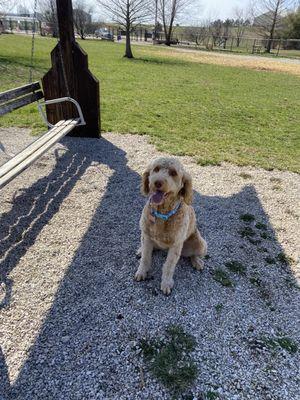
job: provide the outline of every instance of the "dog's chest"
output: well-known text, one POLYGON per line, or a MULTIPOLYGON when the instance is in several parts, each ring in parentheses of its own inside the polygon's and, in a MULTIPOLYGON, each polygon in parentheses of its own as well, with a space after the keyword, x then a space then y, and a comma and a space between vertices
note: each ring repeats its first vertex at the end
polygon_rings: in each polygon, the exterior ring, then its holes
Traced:
MULTIPOLYGON (((178 231, 180 224, 181 217, 180 212, 179 214, 171 217, 168 221, 164 221, 158 218, 156 218, 147 224, 147 233, 150 237, 159 247, 166 248, 172 246, 176 240, 177 234, 178 236, 178 231)), ((148 217, 149 219, 149 214, 148 217)))

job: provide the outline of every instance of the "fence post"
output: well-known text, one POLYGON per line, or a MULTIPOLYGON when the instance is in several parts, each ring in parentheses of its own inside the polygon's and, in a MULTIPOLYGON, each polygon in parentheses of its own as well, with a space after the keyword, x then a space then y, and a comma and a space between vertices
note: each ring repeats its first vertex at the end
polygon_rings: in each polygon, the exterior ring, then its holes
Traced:
POLYGON ((279 54, 280 49, 281 45, 281 40, 282 42, 281 38, 278 45, 277 53, 276 56, 280 55, 279 54))
POLYGON ((234 37, 233 39, 233 36, 231 40, 230 50, 232 53, 233 43, 234 37))
POLYGON ((252 54, 254 54, 255 45, 256 43, 256 39, 254 39, 254 41, 252 49, 252 54))

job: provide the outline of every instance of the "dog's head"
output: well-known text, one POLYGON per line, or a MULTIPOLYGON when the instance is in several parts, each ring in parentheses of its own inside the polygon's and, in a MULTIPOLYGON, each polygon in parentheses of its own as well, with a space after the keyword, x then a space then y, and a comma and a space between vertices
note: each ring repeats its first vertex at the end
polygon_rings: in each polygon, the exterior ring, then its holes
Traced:
POLYGON ((182 197, 186 204, 191 204, 193 195, 192 186, 192 181, 190 176, 184 169, 181 163, 176 158, 158 158, 151 162, 143 174, 141 190, 142 194, 146 196, 150 194, 152 203, 159 205, 163 204, 168 197, 182 197))

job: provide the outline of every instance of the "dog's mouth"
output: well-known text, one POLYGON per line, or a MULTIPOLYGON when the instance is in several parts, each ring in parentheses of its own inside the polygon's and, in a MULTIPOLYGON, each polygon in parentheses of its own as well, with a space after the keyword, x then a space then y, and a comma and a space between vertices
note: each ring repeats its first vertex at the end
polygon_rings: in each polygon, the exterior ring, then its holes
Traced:
POLYGON ((152 194, 150 200, 152 204, 159 205, 163 204, 165 200, 169 194, 165 192, 158 190, 152 194))

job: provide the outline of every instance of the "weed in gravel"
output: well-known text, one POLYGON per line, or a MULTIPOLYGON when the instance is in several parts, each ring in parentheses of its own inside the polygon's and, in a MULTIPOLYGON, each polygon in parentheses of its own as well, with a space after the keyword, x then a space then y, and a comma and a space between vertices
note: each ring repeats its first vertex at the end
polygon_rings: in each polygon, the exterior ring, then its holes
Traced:
POLYGON ((219 398, 219 396, 217 392, 211 390, 207 391, 204 395, 204 399, 207 400, 215 400, 219 398))
POLYGON ((261 222, 257 222, 255 225, 256 228, 260 230, 267 230, 267 228, 266 224, 265 224, 261 222))
POLYGON ((265 258, 265 261, 269 264, 275 264, 276 262, 277 261, 273 258, 269 256, 265 258))
POLYGON ((231 262, 226 262, 225 265, 231 272, 236 273, 241 275, 245 275, 246 271, 246 267, 244 265, 237 261, 229 261, 231 262))
POLYGON ((281 183, 282 181, 282 179, 281 178, 271 177, 270 180, 270 182, 275 183, 281 183))
POLYGON ((298 346, 296 342, 292 339, 288 337, 276 337, 274 338, 263 338, 262 340, 268 348, 275 350, 279 349, 280 348, 290 353, 291 354, 295 354, 298 350, 298 346))
POLYGON ((261 238, 266 239, 271 239, 271 236, 266 232, 261 232, 260 234, 261 238))
POLYGON ((255 219, 254 215, 247 213, 245 214, 240 215, 240 219, 244 221, 245 222, 251 222, 255 220, 255 219))
POLYGON ((276 184, 274 185, 273 185, 271 189, 275 191, 282 191, 282 187, 280 185, 276 184))
POLYGON ((279 253, 276 257, 277 260, 281 263, 285 265, 289 265, 289 263, 293 260, 290 257, 286 256, 284 252, 280 252, 282 253, 279 253))
POLYGON ((215 280, 224 286, 229 287, 233 287, 233 285, 232 281, 231 281, 229 276, 226 271, 223 270, 219 268, 213 272, 213 276, 214 280, 215 280))
POLYGON ((277 339, 277 342, 280 347, 285 350, 292 354, 296 353, 298 350, 298 346, 296 342, 292 339, 288 337, 282 337, 277 339))
POLYGON ((215 310, 219 313, 223 310, 224 306, 222 303, 219 303, 215 305, 215 310))
POLYGON ((251 179, 252 177, 252 175, 248 173, 243 172, 239 174, 240 177, 246 180, 247 179, 251 179))
POLYGON ((268 253, 268 249, 264 247, 258 247, 257 250, 258 252, 263 253, 268 253))
POLYGON ((257 246, 258 245, 262 242, 261 241, 260 239, 254 239, 250 237, 248 237, 248 241, 252 244, 257 246))
POLYGON ((176 325, 171 325, 166 331, 165 338, 154 340, 142 340, 140 343, 140 347, 143 353, 145 361, 148 363, 150 370, 156 378, 162 382, 173 394, 175 399, 186 390, 195 381, 197 374, 197 367, 190 354, 196 348, 196 341, 194 337, 184 332, 183 327, 176 325))
POLYGON ((241 237, 243 238, 247 238, 255 236, 255 232, 252 227, 248 226, 247 226, 241 230, 240 233, 241 237))
POLYGON ((286 283, 289 288, 293 288, 300 289, 300 286, 294 277, 287 277, 285 280, 286 283))
POLYGON ((249 278, 250 283, 258 287, 260 287, 262 283, 260 279, 257 277, 253 277, 255 276, 249 278))

